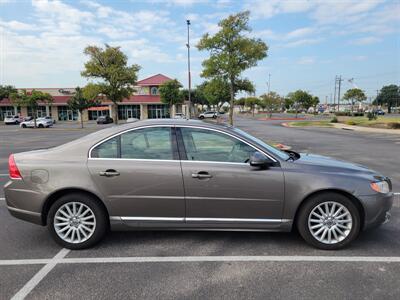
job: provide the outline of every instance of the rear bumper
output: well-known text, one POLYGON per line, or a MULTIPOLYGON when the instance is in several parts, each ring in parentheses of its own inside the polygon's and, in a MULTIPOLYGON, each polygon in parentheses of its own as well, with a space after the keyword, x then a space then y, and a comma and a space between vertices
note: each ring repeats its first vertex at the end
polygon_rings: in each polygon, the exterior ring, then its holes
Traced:
POLYGON ((12 216, 25 221, 40 225, 44 225, 42 223, 42 217, 40 213, 33 212, 20 209, 8 206, 7 205, 8 210, 12 216))
POLYGON ((394 193, 382 194, 377 194, 365 196, 360 196, 359 198, 364 206, 365 216, 364 229, 368 229, 376 227, 380 225, 389 221, 390 219, 390 211, 392 207, 394 198, 394 193))
POLYGON ((43 199, 41 194, 35 191, 29 189, 25 186, 23 181, 16 180, 12 180, 7 183, 4 187, 5 199, 7 208, 11 215, 19 219, 30 222, 36 224, 43 225, 41 210, 42 210, 43 199))

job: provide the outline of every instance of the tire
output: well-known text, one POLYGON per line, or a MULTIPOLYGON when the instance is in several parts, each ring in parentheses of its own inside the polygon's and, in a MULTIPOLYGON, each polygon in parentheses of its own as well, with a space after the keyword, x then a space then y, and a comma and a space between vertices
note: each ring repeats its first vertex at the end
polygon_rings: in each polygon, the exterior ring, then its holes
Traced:
POLYGON ((22 128, 27 128, 27 125, 26 124, 22 124, 22 128))
POLYGON ((202 119, 200 120, 204 119, 204 116, 200 116, 199 119, 202 119))
POLYGON ((108 221, 107 214, 97 200, 90 196, 82 193, 72 193, 60 197, 50 208, 47 218, 47 227, 52 237, 57 243, 63 247, 74 250, 84 249, 91 247, 100 241, 104 236, 108 228, 108 221), (84 214, 80 218, 73 220, 66 215, 74 216, 68 213, 67 204, 70 211, 73 213, 73 206, 75 202, 75 216, 80 211, 81 214, 89 209, 89 212, 84 214), (56 228, 60 231, 64 230, 63 232, 57 233, 56 228), (66 222, 62 218, 70 220, 66 222), (67 215, 63 214, 62 212, 67 213, 67 215), (58 221, 58 225, 54 224, 58 221), (70 234, 66 234, 69 230, 70 234), (80 206, 83 209, 79 210, 80 206), (65 223, 70 223, 66 225, 65 223))
POLYGON ((360 214, 354 203, 347 197, 341 194, 332 192, 327 192, 312 197, 305 202, 300 208, 297 219, 297 228, 300 234, 307 243, 317 248, 325 250, 335 250, 343 248, 349 245, 358 235, 360 231, 360 214), (322 210, 330 212, 334 210, 333 217, 338 210, 337 216, 342 218, 335 218, 326 216, 320 218, 316 215, 323 215, 322 210), (322 211, 318 210, 319 205, 322 211))
POLYGON ((215 115, 213 115, 213 119, 216 119, 218 117, 215 115))
POLYGON ((43 124, 39 124, 38 127, 39 128, 44 128, 44 125, 43 124))

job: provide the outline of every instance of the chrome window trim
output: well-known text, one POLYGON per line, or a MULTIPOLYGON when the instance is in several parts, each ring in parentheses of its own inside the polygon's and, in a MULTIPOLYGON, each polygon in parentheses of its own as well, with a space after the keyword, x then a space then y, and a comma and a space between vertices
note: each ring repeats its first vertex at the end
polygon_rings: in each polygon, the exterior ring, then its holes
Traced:
POLYGON ((246 163, 224 162, 212 161, 204 161, 182 160, 168 160, 146 159, 114 158, 97 158, 91 157, 91 153, 94 148, 103 143, 115 137, 131 131, 147 128, 167 127, 172 128, 191 128, 207 130, 218 132, 229 136, 242 142, 265 155, 273 161, 278 163, 278 161, 275 157, 263 150, 251 144, 245 140, 232 134, 228 133, 224 131, 213 128, 203 127, 204 126, 188 125, 161 124, 154 125, 146 125, 134 128, 127 129, 123 131, 116 133, 111 136, 104 139, 98 142, 89 149, 88 160, 123 160, 136 161, 134 160, 141 161, 172 161, 181 162, 214 163, 232 164, 239 165, 249 165, 246 163))

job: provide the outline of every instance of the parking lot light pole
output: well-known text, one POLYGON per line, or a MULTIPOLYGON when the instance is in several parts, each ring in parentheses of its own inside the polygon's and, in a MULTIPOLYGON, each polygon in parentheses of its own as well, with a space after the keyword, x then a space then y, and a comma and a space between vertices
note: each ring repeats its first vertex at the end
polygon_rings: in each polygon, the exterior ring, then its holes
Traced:
POLYGON ((190 39, 189 41, 190 35, 189 36, 190 28, 190 24, 191 26, 190 20, 186 20, 187 26, 187 45, 186 43, 188 54, 188 116, 189 120, 191 117, 191 79, 190 62, 190 39))

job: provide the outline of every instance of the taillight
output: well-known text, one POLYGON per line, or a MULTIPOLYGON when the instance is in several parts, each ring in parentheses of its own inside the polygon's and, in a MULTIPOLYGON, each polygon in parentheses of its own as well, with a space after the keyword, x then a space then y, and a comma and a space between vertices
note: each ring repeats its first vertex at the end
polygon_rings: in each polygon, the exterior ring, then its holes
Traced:
POLYGON ((9 157, 9 175, 11 179, 22 179, 22 177, 18 168, 16 164, 14 159, 14 155, 12 153, 9 157))

